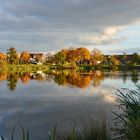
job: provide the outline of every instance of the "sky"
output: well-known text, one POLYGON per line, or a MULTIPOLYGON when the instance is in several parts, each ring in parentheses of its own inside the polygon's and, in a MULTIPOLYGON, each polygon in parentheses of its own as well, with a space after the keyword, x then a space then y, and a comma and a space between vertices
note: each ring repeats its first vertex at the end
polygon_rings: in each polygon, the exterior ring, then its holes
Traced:
POLYGON ((0 51, 5 52, 10 47, 14 47, 20 52, 24 50, 34 52, 42 52, 55 51, 72 47, 85 47, 92 51, 95 47, 96 48, 107 54, 112 53, 133 53, 135 52, 140 53, 140 0, 0 0, 0 51))

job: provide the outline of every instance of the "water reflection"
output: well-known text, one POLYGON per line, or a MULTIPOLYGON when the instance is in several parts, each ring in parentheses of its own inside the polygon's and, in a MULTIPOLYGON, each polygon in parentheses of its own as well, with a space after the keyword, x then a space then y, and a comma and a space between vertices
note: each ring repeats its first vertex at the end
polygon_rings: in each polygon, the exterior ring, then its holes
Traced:
POLYGON ((30 73, 23 73, 20 77, 22 82, 25 84, 27 84, 30 80, 31 79, 30 76, 31 78, 30 73))
POLYGON ((8 73, 7 78, 7 88, 12 91, 16 89, 16 86, 19 78, 19 74, 17 73, 8 73))
POLYGON ((129 77, 133 83, 136 84, 138 83, 139 79, 139 72, 135 70, 135 71, 128 72, 130 71, 121 71, 123 72, 117 71, 108 72, 96 71, 91 71, 87 72, 72 70, 64 70, 58 71, 54 70, 52 71, 46 72, 38 71, 35 73, 23 72, 25 73, 11 72, 8 73, 4 72, 0 72, 0 80, 2 81, 6 80, 7 82, 7 90, 8 88, 11 92, 12 91, 16 90, 16 86, 19 80, 21 80, 23 84, 28 84, 30 80, 35 80, 39 82, 49 82, 52 80, 58 85, 75 87, 80 88, 87 88, 90 84, 94 87, 96 87, 100 86, 100 85, 104 79, 122 79, 124 85, 129 77))

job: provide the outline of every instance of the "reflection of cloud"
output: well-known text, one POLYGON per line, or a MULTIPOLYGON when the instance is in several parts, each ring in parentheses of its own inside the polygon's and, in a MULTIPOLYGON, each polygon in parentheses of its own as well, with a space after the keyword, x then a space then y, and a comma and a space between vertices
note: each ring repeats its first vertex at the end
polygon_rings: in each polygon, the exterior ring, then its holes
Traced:
MULTIPOLYGON (((78 119, 82 116, 84 118, 86 114, 88 114, 95 119, 101 119, 103 112, 104 112, 106 116, 109 116, 110 110, 114 109, 113 108, 114 100, 112 100, 112 94, 114 90, 111 86, 120 88, 122 85, 125 87, 130 87, 134 86, 131 81, 130 76, 127 80, 126 85, 122 84, 122 75, 118 72, 113 76, 115 72, 111 72, 112 78, 108 77, 110 73, 106 73, 105 77, 102 83, 97 87, 93 87, 93 85, 89 84, 88 88, 84 89, 76 88, 71 88, 67 86, 63 87, 56 84, 52 80, 49 82, 39 84, 33 80, 26 85, 21 83, 21 81, 18 82, 16 91, 12 92, 12 94, 4 88, 1 88, 0 89, 0 115, 2 120, 0 123, 0 130, 1 134, 5 134, 6 136, 11 134, 11 130, 14 124, 18 122, 22 123, 25 127, 30 129, 32 131, 33 139, 45 139, 47 138, 42 138, 46 133, 49 128, 54 126, 55 122, 64 122, 64 120, 74 120, 78 119)), ((100 76, 101 74, 98 70, 96 75, 100 76)), ((7 83, 2 83, 2 87, 6 84, 7 83)), ((131 75, 131 73, 128 74, 131 75)))
POLYGON ((115 97, 113 93, 113 92, 116 90, 112 88, 111 85, 105 86, 101 85, 103 86, 95 87, 90 87, 90 91, 94 93, 90 95, 92 95, 96 97, 97 97, 101 98, 104 102, 111 103, 113 103, 114 105, 115 101, 115 97))
POLYGON ((112 103, 115 103, 115 97, 114 97, 111 95, 104 95, 106 96, 102 96, 104 101, 112 103))
MULTIPOLYGON (((8 98, 6 97, 0 98, 0 113, 3 120, 2 120, 0 129, 2 134, 5 132, 6 133, 5 135, 11 134, 12 126, 18 122, 20 122, 25 128, 29 128, 29 129, 32 133, 32 137, 39 139, 46 139, 42 136, 45 136, 46 132, 48 132, 48 129, 53 127, 56 122, 63 122, 63 124, 65 119, 67 123, 68 122, 72 120, 79 120, 79 118, 84 119, 87 114, 88 114, 95 119, 102 119, 103 112, 105 116, 109 114, 109 112, 112 107, 112 105, 107 103, 103 101, 99 98, 94 97, 80 96, 80 94, 82 90, 65 88, 61 90, 58 86, 55 90, 55 86, 51 85, 49 85, 51 89, 51 92, 47 94, 40 92, 36 97, 37 91, 37 87, 31 87, 34 88, 34 94, 28 98, 29 97, 24 94, 20 94, 20 96, 16 96, 12 98, 8 98), (66 93, 64 97, 62 91, 62 90, 66 93), (13 114, 10 110, 14 110, 13 114), (41 136, 41 138, 37 137, 41 136), (55 96, 52 95, 54 95, 55 92, 55 96)), ((48 85, 43 91, 44 91, 48 89, 48 85)))

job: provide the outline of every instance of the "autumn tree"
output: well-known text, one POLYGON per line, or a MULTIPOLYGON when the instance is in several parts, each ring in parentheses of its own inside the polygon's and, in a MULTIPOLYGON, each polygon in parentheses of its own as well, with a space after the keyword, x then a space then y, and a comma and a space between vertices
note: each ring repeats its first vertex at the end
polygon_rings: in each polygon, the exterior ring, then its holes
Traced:
POLYGON ((65 49, 65 52, 67 57, 66 58, 67 61, 70 62, 76 62, 77 64, 77 62, 81 63, 86 62, 90 60, 90 53, 88 49, 86 48, 70 48, 70 49, 66 51, 65 49))
POLYGON ((19 59, 18 56, 17 52, 15 48, 12 47, 8 49, 7 52, 7 60, 9 64, 17 64, 19 59))
POLYGON ((25 63, 26 64, 30 62, 30 55, 27 51, 23 51, 20 55, 20 63, 25 63))
POLYGON ((86 62, 90 60, 90 55, 91 57, 90 52, 87 48, 78 48, 77 51, 77 57, 80 63, 86 62))
POLYGON ((77 52, 77 49, 71 49, 70 51, 69 49, 66 57, 66 60, 69 62, 76 62, 78 59, 77 54, 78 56, 77 52))
POLYGON ((120 65, 120 61, 115 58, 116 57, 112 55, 112 56, 109 57, 109 63, 112 65, 120 65))
POLYGON ((62 51, 59 51, 59 52, 55 54, 55 60, 57 64, 62 64, 63 65, 65 61, 66 57, 66 53, 65 55, 62 51))
POLYGON ((62 49, 61 52, 67 56, 69 51, 68 49, 62 49))
POLYGON ((102 62, 104 57, 104 56, 101 51, 97 49, 93 49, 91 52, 91 59, 93 64, 97 64, 102 62))
POLYGON ((1 52, 0 53, 0 64, 2 64, 6 62, 7 58, 6 54, 5 54, 1 52))

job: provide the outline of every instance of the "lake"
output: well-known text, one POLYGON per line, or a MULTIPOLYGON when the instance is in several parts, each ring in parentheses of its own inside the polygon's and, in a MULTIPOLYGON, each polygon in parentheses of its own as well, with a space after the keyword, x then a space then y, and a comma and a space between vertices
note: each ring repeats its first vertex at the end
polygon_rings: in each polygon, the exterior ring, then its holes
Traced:
POLYGON ((140 79, 140 72, 135 70, 133 71, 103 71, 105 72, 97 71, 87 71, 89 72, 69 70, 61 71, 52 70, 51 72, 46 72, 38 71, 35 73, 12 73, 0 72, 0 134, 8 138, 11 136, 12 129, 15 124, 19 123, 30 130, 30 134, 31 140, 37 139, 41 140, 45 140, 47 138, 48 132, 57 122, 59 127, 68 127, 73 124, 73 121, 79 120, 84 121, 85 118, 89 116, 95 120, 102 120, 106 119, 108 122, 112 120, 112 115, 111 111, 115 109, 115 90, 119 88, 128 88, 132 89, 136 87, 135 86, 140 84, 139 77, 140 79))

